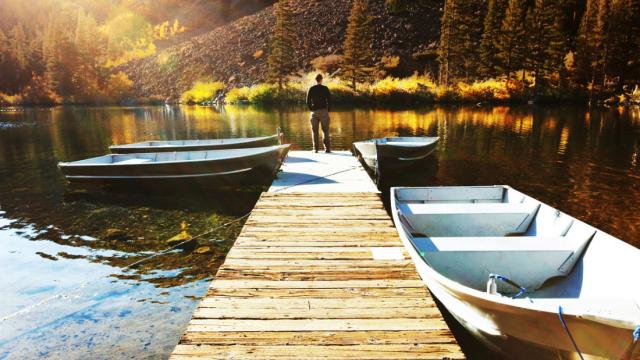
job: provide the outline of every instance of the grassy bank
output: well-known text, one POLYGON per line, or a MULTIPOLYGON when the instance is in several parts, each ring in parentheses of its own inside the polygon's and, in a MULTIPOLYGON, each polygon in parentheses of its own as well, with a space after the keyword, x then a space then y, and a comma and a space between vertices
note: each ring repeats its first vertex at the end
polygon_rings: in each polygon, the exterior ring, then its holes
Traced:
MULTIPOLYGON (((519 80, 491 79, 470 83, 460 82, 447 88, 437 85, 429 76, 416 74, 405 78, 386 77, 368 83, 358 84, 355 92, 347 82, 338 77, 325 74, 324 84, 328 86, 332 94, 332 102, 337 105, 352 106, 356 105, 375 106, 408 106, 438 104, 510 104, 525 103, 529 101, 553 103, 587 103, 590 95, 586 89, 546 87, 536 94, 532 79, 518 75, 519 80)), ((308 88, 314 84, 317 71, 291 77, 280 89, 277 84, 261 83, 249 86, 230 87, 219 81, 198 81, 180 96, 180 103, 207 105, 214 103, 267 105, 292 104, 304 104, 308 88)), ((48 90, 48 86, 29 86, 21 94, 13 95, 0 94, 0 106, 47 105, 72 104, 108 105, 112 104, 125 105, 162 104, 166 98, 159 96, 152 96, 144 98, 130 96, 133 83, 121 73, 111 77, 106 91, 97 91, 80 98, 63 98, 48 90)), ((596 102, 609 105, 624 104, 633 104, 640 105, 640 90, 631 95, 610 94, 598 94, 601 101, 596 102)))
MULTIPOLYGON (((332 93, 333 102, 337 104, 404 105, 444 103, 515 103, 531 101, 586 102, 589 94, 584 91, 565 89, 547 89, 536 94, 528 81, 512 80, 507 83, 506 79, 491 79, 469 83, 461 82, 447 88, 439 86, 428 76, 416 74, 406 78, 387 77, 368 83, 358 85, 355 91, 344 81, 337 77, 325 76, 324 84, 328 86, 332 93)), ((233 87, 226 93, 225 102, 231 104, 265 104, 288 103, 304 103, 307 89, 316 82, 313 79, 316 73, 310 73, 303 76, 292 77, 281 90, 274 84, 263 83, 251 86, 233 87)))

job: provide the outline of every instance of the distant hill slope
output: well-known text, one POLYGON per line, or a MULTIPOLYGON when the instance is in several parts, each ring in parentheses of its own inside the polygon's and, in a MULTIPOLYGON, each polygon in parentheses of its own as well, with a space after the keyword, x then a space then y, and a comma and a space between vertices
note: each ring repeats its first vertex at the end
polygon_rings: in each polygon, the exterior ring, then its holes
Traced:
MULTIPOLYGON (((136 96, 160 96, 174 99, 198 80, 216 80, 246 84, 251 84, 265 80, 267 71, 267 56, 269 49, 269 39, 274 22, 273 7, 270 6, 255 14, 243 17, 231 23, 167 49, 154 56, 134 61, 120 67, 134 81, 136 96)), ((399 56, 401 61, 396 73, 410 74, 414 71, 433 70, 435 63, 435 51, 439 34, 439 20, 441 13, 441 0, 421 1, 406 12, 392 15, 384 4, 384 0, 370 0, 371 13, 374 17, 375 37, 373 44, 374 61, 378 62, 383 56, 399 56)), ((300 70, 311 70, 310 61, 319 56, 342 53, 342 46, 351 4, 350 0, 293 0, 299 41, 295 58, 291 59, 300 70)))

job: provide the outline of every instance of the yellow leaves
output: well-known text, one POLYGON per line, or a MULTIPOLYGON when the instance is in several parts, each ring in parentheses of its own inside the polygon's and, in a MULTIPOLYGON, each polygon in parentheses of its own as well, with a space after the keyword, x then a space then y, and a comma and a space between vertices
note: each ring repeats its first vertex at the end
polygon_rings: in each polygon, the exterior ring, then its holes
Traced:
POLYGON ((457 84, 458 90, 461 100, 466 101, 480 101, 496 99, 497 100, 506 100, 510 98, 510 93, 507 87, 506 80, 489 79, 484 81, 479 81, 469 84, 461 82, 457 84))
POLYGON ((376 81, 369 86, 369 90, 375 95, 384 95, 401 92, 411 94, 419 92, 429 91, 435 89, 436 86, 430 78, 431 77, 415 74, 406 78, 401 78, 387 77, 380 80, 376 81))
POLYGON ((247 102, 251 91, 250 87, 242 86, 244 87, 239 87, 233 88, 227 93, 225 99, 227 103, 232 104, 237 104, 247 102))
POLYGON ((173 37, 180 33, 186 31, 185 27, 180 25, 178 20, 176 18, 171 26, 168 20, 156 25, 153 27, 154 39, 159 40, 165 40, 173 37))
POLYGON ((385 69, 394 69, 398 67, 400 63, 400 57, 398 56, 383 56, 380 61, 381 66, 385 69))
POLYGON ((133 81, 129 79, 127 75, 121 71, 110 75, 107 81, 106 90, 107 96, 113 97, 117 99, 122 99, 128 95, 130 91, 133 86, 133 81))
POLYGON ((107 21, 99 29, 108 39, 108 59, 105 64, 106 67, 113 67, 135 59, 150 56, 156 53, 156 46, 155 41, 169 39, 187 30, 185 27, 180 25, 177 19, 172 22, 166 21, 154 26, 150 24, 141 16, 130 11, 126 11, 113 17, 107 21))
POLYGON ((253 55, 254 60, 255 59, 259 59, 260 58, 264 55, 264 51, 260 49, 261 50, 257 50, 253 55))
POLYGON ((221 82, 215 81, 217 82, 196 82, 191 89, 183 93, 180 99, 182 103, 198 104, 203 102, 210 101, 217 93, 225 88, 225 85, 221 82))
MULTIPOLYGON (((358 93, 352 90, 349 83, 340 78, 323 73, 323 82, 331 91, 335 102, 405 103, 452 102, 460 101, 465 102, 491 101, 495 100, 500 101, 509 100, 512 93, 522 92, 522 83, 515 80, 510 81, 509 88, 505 79, 491 79, 469 83, 459 83, 455 86, 448 88, 437 86, 430 76, 415 74, 409 77, 403 78, 386 77, 369 83, 360 84, 358 93)), ((278 86, 274 84, 260 84, 249 87, 240 87, 231 89, 226 95, 226 102, 230 104, 247 103, 267 103, 275 101, 303 102, 305 94, 308 88, 315 83, 315 78, 318 72, 310 72, 290 77, 284 85, 283 92, 278 93, 278 86)))

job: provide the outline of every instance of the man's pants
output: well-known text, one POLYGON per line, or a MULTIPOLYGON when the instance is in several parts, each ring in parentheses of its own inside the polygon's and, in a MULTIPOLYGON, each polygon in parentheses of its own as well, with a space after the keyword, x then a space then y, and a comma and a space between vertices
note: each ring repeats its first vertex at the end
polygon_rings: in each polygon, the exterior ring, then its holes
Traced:
POLYGON ((318 151, 320 146, 319 137, 319 125, 321 125, 323 133, 323 139, 324 147, 326 151, 330 151, 330 120, 327 108, 319 110, 312 111, 310 121, 312 130, 313 138, 312 136, 314 150, 318 151))

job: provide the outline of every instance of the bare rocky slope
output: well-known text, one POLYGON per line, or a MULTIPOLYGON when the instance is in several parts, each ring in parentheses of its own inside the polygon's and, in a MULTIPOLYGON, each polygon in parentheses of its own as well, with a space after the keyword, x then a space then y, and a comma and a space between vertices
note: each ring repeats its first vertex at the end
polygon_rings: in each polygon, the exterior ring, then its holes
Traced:
MULTIPOLYGON (((265 80, 267 72, 267 56, 269 49, 269 39, 274 22, 272 6, 164 50, 154 56, 134 61, 124 65, 119 69, 125 72, 134 82, 135 95, 141 97, 159 96, 173 101, 197 80, 219 80, 231 85, 256 83, 265 80)), ((394 75, 408 75, 415 71, 433 71, 435 64, 435 51, 439 34, 439 20, 442 10, 440 0, 418 2, 403 13, 390 13, 384 4, 384 0, 370 0, 370 6, 375 32, 373 44, 374 62, 378 62, 384 56, 399 56, 401 61, 394 75)), ((312 70, 310 61, 317 57, 341 53, 351 4, 351 0, 293 0, 295 14, 294 19, 299 40, 293 61, 298 69, 306 71, 312 70)))

